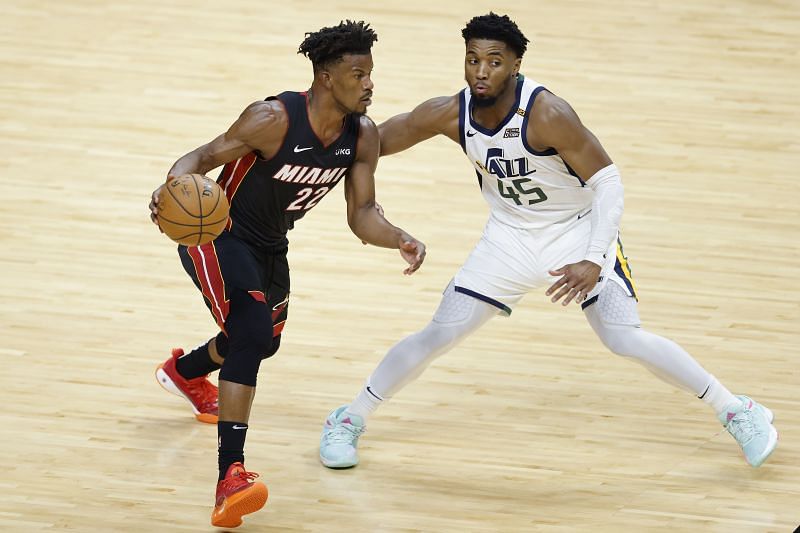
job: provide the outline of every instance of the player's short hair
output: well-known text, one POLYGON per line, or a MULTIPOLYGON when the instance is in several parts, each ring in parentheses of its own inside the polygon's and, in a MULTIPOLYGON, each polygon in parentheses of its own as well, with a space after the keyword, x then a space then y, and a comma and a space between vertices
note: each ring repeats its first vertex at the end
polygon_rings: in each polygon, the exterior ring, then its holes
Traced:
POLYGON ((339 61, 347 54, 369 54, 373 43, 377 41, 377 35, 365 21, 357 21, 346 20, 340 22, 337 26, 325 27, 316 32, 306 33, 304 41, 299 46, 298 53, 303 55, 310 59, 315 72, 339 61))
POLYGON ((504 42, 521 59, 527 49, 527 45, 529 41, 518 28, 517 24, 506 15, 500 15, 490 12, 489 14, 475 17, 470 20, 462 30, 462 35, 466 43, 472 39, 488 39, 504 42))

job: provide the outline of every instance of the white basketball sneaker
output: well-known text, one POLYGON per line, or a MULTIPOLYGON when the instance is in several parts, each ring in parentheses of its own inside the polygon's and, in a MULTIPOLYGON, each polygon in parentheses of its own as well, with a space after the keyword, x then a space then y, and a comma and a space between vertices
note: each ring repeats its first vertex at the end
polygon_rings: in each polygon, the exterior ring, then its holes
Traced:
POLYGON ((330 413, 325 421, 320 440, 320 459, 323 465, 329 468, 348 468, 357 465, 359 461, 357 451, 358 439, 366 428, 362 417, 345 412, 348 406, 344 405, 339 407, 330 413))
POLYGON ((739 405, 730 407, 719 415, 719 420, 740 446, 747 462, 754 467, 760 466, 776 448, 778 439, 778 432, 772 424, 774 416, 769 409, 746 396, 736 396, 743 402, 739 405))

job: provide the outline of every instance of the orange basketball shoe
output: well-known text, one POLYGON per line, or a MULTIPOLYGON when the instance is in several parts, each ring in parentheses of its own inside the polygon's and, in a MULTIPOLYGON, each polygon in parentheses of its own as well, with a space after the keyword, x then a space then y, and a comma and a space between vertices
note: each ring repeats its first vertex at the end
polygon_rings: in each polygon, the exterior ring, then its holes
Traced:
POLYGON ((242 524, 242 516, 258 511, 265 505, 268 497, 268 490, 264 483, 251 481, 260 475, 259 474, 246 471, 242 463, 236 462, 229 466, 224 479, 217 484, 215 507, 211 516, 211 524, 216 527, 227 528, 235 528, 242 524))
POLYGON ((176 360, 185 353, 182 348, 174 348, 170 359, 157 366, 155 375, 160 385, 167 391, 187 399, 190 403, 198 421, 211 424, 216 424, 218 420, 218 388, 211 383, 205 376, 187 380, 180 375, 176 368, 176 360))

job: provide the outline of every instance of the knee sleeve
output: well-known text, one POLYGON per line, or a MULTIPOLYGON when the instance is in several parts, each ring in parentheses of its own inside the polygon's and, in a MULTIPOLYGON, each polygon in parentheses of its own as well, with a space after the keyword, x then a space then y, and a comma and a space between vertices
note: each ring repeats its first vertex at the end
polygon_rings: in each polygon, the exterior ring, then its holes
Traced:
POLYGON ((487 312, 491 314, 496 314, 497 310, 491 307, 487 309, 485 303, 478 300, 471 296, 455 291, 454 283, 452 279, 444 291, 442 299, 433 317, 433 322, 443 325, 450 326, 458 326, 474 320, 476 314, 481 316, 487 312))
POLYGON ((634 298, 627 295, 624 290, 613 281, 609 281, 600 293, 596 302, 585 309, 586 316, 599 338, 608 349, 619 356, 635 357, 641 346, 640 329, 640 321, 636 302, 634 298))
POLYGON ((623 356, 634 357, 640 344, 639 333, 640 322, 636 300, 625 292, 622 288, 612 281, 608 281, 605 286, 599 294, 596 302, 584 309, 588 321, 604 345, 615 354, 623 356))
MULTIPOLYGON (((224 332, 220 332, 215 339, 216 344, 217 354, 223 359, 227 356, 229 348, 228 339, 224 332)), ((277 352, 280 347, 281 335, 272 338, 270 350, 269 348, 262 357, 262 360, 271 357, 277 352)))
POLYGON ((229 349, 228 339, 226 334, 224 332, 220 331, 216 337, 215 342, 217 353, 223 359, 227 356, 229 349))
MULTIPOLYGON (((223 360, 227 356, 229 349, 229 344, 227 335, 221 331, 215 339, 216 345, 217 353, 223 360)), ((271 345, 269 349, 264 353, 261 359, 263 360, 273 356, 279 350, 281 341, 281 334, 272 338, 271 345)))
POLYGON ((635 298, 628 295, 618 284, 613 281, 608 281, 605 286, 599 294, 596 302, 590 307, 594 307, 599 317, 606 325, 615 326, 631 326, 638 327, 641 323, 638 312, 638 306, 635 298))
POLYGON ((479 328, 487 321, 498 313, 498 309, 471 296, 455 291, 453 281, 451 280, 435 313, 431 322, 420 332, 412 336, 419 339, 420 343, 428 347, 436 355, 443 353, 451 348, 479 328))
POLYGON ((272 328, 271 315, 266 304, 256 300, 243 291, 235 291, 231 296, 229 313, 225 323, 227 334, 227 353, 219 375, 220 379, 250 386, 255 386, 262 356, 271 352, 272 346, 272 328))
POLYGON ((271 342, 271 346, 269 350, 262 356, 262 360, 273 356, 277 352, 280 347, 281 335, 279 335, 272 338, 271 342))

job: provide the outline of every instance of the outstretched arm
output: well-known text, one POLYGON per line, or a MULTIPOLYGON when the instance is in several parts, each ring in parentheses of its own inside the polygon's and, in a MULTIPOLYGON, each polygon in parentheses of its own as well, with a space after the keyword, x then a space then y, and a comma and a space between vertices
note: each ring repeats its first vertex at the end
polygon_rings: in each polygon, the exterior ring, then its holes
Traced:
POLYGON ((404 272, 408 276, 420 267, 425 257, 425 246, 401 229, 388 222, 376 208, 374 174, 377 164, 380 140, 376 126, 370 119, 364 116, 361 121, 356 160, 352 166, 345 182, 345 195, 347 203, 348 224, 355 235, 364 242, 382 247, 399 249, 402 257, 410 265, 404 272))
POLYGON ((412 111, 394 116, 378 126, 380 137, 380 156, 390 155, 407 149, 440 133, 459 143, 459 137, 458 127, 459 121, 459 99, 456 95, 448 97, 439 97, 428 100, 419 105, 412 111))

